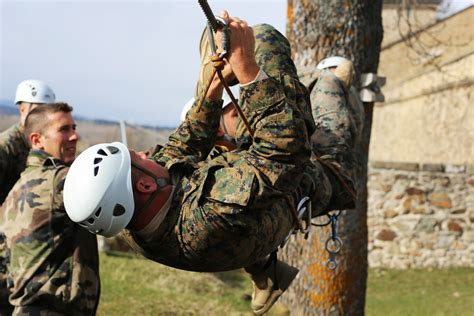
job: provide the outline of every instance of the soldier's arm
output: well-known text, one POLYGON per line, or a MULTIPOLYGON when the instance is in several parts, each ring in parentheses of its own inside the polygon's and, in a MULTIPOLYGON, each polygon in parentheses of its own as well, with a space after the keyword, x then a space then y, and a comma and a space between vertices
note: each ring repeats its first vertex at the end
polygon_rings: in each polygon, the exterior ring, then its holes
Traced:
POLYGON ((222 100, 214 101, 207 98, 203 103, 199 112, 195 104, 188 113, 186 119, 170 136, 167 143, 164 146, 157 154, 153 156, 154 160, 166 166, 176 161, 188 161, 197 162, 205 159, 215 143, 219 122, 222 111, 222 100))

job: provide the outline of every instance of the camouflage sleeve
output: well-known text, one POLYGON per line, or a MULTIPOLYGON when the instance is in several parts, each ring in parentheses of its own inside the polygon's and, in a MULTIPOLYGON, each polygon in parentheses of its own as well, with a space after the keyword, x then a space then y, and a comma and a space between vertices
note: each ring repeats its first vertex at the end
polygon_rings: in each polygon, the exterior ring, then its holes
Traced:
POLYGON ((58 170, 55 175, 53 183, 52 209, 56 211, 65 212, 65 210, 63 200, 63 192, 64 184, 67 173, 69 169, 68 167, 63 167, 58 170))
POLYGON ((6 197, 8 193, 4 188, 4 184, 7 183, 7 179, 8 161, 8 154, 3 146, 0 143, 0 184, 2 184, 0 187, 0 205, 2 204, 6 197))
POLYGON ((189 111, 185 120, 170 136, 166 144, 152 159, 165 166, 169 167, 178 161, 190 161, 197 162, 205 159, 214 145, 220 118, 222 111, 222 100, 216 101, 211 101, 205 100, 202 105, 201 110, 198 112, 195 106, 189 111))

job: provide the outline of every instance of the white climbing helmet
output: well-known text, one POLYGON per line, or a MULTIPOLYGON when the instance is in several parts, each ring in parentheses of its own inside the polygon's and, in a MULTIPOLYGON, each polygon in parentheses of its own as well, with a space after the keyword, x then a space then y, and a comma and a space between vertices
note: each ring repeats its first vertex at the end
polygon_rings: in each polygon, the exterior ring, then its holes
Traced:
MULTIPOLYGON (((239 99, 240 91, 240 84, 237 84, 233 86, 230 86, 230 89, 235 99, 237 100, 239 99)), ((226 90, 224 88, 223 99, 223 103, 222 107, 223 109, 229 105, 231 104, 231 99, 226 90)))
POLYGON ((180 119, 182 123, 185 120, 187 112, 190 110, 193 105, 196 99, 192 98, 183 106, 182 112, 181 110, 180 119))
POLYGON ((134 212, 134 202, 131 178, 131 160, 128 148, 120 142, 98 144, 90 147, 76 158, 67 174, 64 186, 64 203, 67 214, 72 220, 95 234, 99 234, 108 237, 118 234, 130 221, 134 212))
POLYGON ((44 82, 40 80, 31 79, 22 81, 17 87, 15 99, 15 104, 20 102, 39 103, 50 103, 55 102, 55 95, 53 90, 44 82))
MULTIPOLYGON (((196 99, 192 98, 184 105, 180 115, 181 123, 185 120, 187 112, 190 110, 193 105, 196 99)), ((233 86, 230 86, 231 91, 235 99, 237 100, 239 99, 240 87, 240 86, 241 85, 237 84, 233 86)), ((224 88, 223 98, 222 96, 223 102, 222 107, 223 109, 231 103, 231 99, 229 95, 227 93, 225 89, 224 88)))
POLYGON ((340 64, 345 61, 349 61, 346 58, 338 56, 332 56, 322 60, 316 67, 316 68, 320 70, 329 68, 333 67, 337 67, 340 64))

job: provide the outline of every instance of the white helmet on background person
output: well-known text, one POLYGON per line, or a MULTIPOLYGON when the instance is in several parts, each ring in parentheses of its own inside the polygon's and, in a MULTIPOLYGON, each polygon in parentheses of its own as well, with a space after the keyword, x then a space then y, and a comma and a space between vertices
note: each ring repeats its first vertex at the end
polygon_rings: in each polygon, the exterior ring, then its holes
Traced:
POLYGON ((183 106, 182 112, 181 110, 180 119, 182 123, 185 120, 187 112, 190 110, 193 105, 196 99, 192 98, 183 106))
MULTIPOLYGON (((196 99, 192 98, 184 105, 180 115, 181 123, 185 120, 187 112, 190 110, 193 105, 196 99)), ((223 97, 222 96, 223 102, 222 107, 223 109, 226 107, 231 104, 231 99, 229 95, 227 93, 225 89, 224 88, 223 97)), ((237 84, 233 86, 230 86, 231 91, 235 99, 237 100, 239 99, 240 87, 240 86, 241 85, 237 84)))
POLYGON ((55 95, 53 90, 44 82, 40 80, 30 79, 21 82, 17 87, 14 104, 18 104, 19 102, 38 103, 51 103, 55 102, 55 95))
POLYGON ((66 211, 71 220, 77 223, 93 233, 109 237, 116 235, 129 223, 134 213, 134 202, 131 178, 131 160, 128 148, 120 142, 114 142, 91 146, 79 155, 72 164, 66 178, 64 186, 64 203, 66 211))
MULTIPOLYGON (((237 84, 233 86, 230 86, 230 89, 235 99, 237 100, 239 99, 240 91, 240 86, 241 85, 237 84)), ((223 103, 222 107, 223 109, 229 105, 231 104, 231 99, 226 90, 224 88, 223 99, 223 103)))
POLYGON ((330 68, 339 66, 342 62, 349 61, 349 60, 343 57, 337 56, 332 56, 322 60, 316 67, 316 68, 320 70, 330 68))

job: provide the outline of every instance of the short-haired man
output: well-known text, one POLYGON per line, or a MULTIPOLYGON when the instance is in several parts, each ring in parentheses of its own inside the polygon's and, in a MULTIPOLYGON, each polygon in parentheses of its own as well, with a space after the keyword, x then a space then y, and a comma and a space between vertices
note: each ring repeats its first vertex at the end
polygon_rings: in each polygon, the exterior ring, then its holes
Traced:
MULTIPOLYGON (((30 79, 21 82, 17 87, 15 97, 15 104, 18 106, 20 117, 19 123, 15 124, 0 134, 0 206, 2 205, 6 197, 13 186, 19 178, 21 173, 25 168, 26 162, 30 147, 23 134, 23 128, 25 119, 29 112, 38 105, 55 101, 55 95, 53 91, 47 84, 40 80, 30 79)), ((10 314, 13 308, 8 302, 7 277, 7 272, 6 268, 8 260, 8 255, 5 249, 3 234, 0 229, 0 315, 6 314, 10 314)))
POLYGON ((69 217, 91 231, 108 236, 116 234, 125 227, 129 230, 131 243, 148 258, 173 267, 196 271, 220 271, 246 267, 254 283, 252 310, 259 315, 266 312, 296 276, 298 270, 278 260, 265 264, 269 255, 284 241, 295 225, 295 207, 304 196, 311 196, 316 209, 325 207, 331 196, 330 185, 320 166, 310 163, 311 149, 308 136, 315 130, 310 111, 309 99, 306 88, 299 82, 291 56, 290 45, 283 35, 267 24, 250 28, 245 22, 224 13, 223 17, 229 22, 231 43, 228 61, 228 71, 223 71, 224 79, 237 79, 240 84, 239 103, 253 132, 253 137, 239 120, 235 135, 240 148, 211 159, 206 159, 214 145, 221 115, 223 86, 218 82, 213 82, 207 93, 200 111, 194 107, 188 114, 186 119, 169 138, 167 144, 151 159, 128 149, 120 143, 96 145, 83 152, 72 165, 65 184, 65 204, 69 217))
POLYGON ((69 219, 64 209, 63 198, 63 187, 68 167, 75 159, 78 136, 76 132, 76 126, 71 114, 72 108, 64 102, 38 106, 30 112, 25 121, 25 135, 32 147, 27 160, 27 167, 5 200, 0 213, 0 226, 6 237, 7 248, 10 252, 10 261, 8 269, 12 282, 12 286, 9 301, 14 307, 13 315, 94 315, 97 309, 100 287, 98 271, 98 256, 96 236, 90 233, 69 219))

